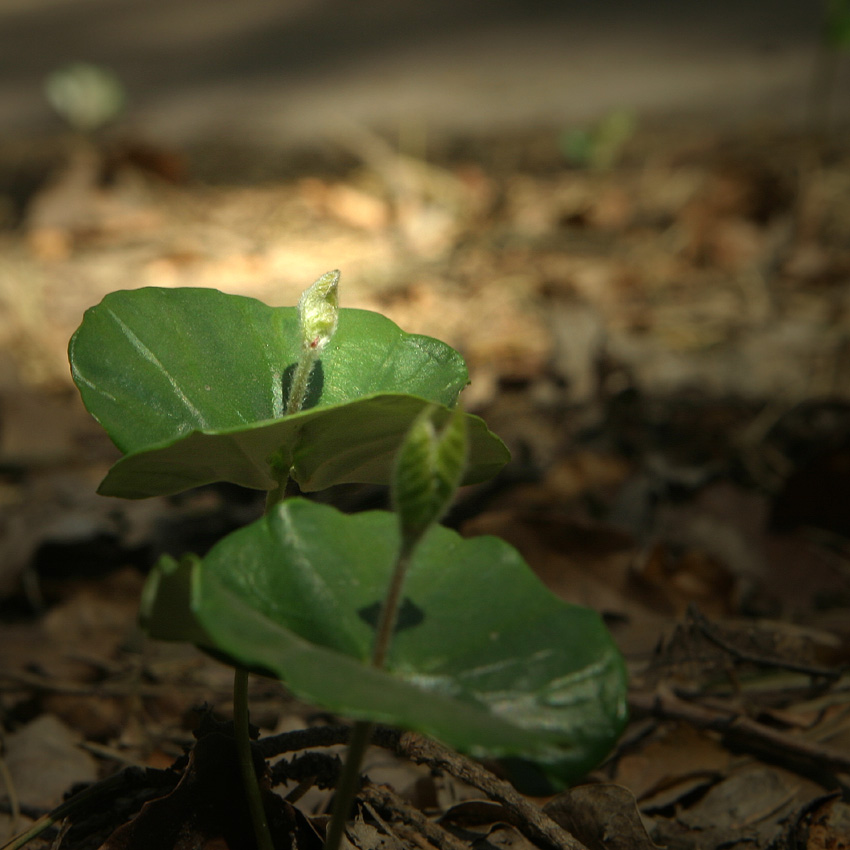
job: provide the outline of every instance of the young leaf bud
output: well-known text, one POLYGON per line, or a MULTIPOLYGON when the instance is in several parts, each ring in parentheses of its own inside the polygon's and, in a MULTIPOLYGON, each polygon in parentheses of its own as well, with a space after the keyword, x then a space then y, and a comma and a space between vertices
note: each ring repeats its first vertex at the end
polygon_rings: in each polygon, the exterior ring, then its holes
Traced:
POLYGON ((455 409, 441 430, 435 426, 438 408, 432 406, 424 410, 414 422, 398 454, 393 482, 393 502, 399 518, 403 541, 413 543, 433 524, 438 522, 448 508, 465 471, 467 447, 465 416, 461 410, 455 409))
POLYGON ((302 350, 318 352, 329 342, 337 327, 339 310, 338 287, 340 276, 339 270, 334 270, 324 274, 303 292, 297 307, 302 346, 302 350))

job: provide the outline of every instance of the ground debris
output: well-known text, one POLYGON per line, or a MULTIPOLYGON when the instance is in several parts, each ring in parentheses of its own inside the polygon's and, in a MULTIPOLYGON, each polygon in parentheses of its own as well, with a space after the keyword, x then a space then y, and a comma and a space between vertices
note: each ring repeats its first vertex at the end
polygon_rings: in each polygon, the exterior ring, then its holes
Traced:
MULTIPOLYGON (((489 771, 418 739, 382 730, 381 759, 370 762, 349 839, 360 850, 508 848, 834 850, 847 845, 850 762, 850 541, 847 509, 850 390, 848 363, 850 166, 845 147, 789 133, 705 137, 697 148, 682 145, 675 132, 633 140, 631 151, 606 171, 577 169, 560 159, 550 130, 529 140, 464 144, 462 157, 436 150, 418 159, 365 130, 324 172, 314 155, 310 168, 247 185, 228 172, 206 185, 186 179, 187 160, 166 180, 131 157, 109 158, 109 181, 81 159, 71 172, 53 154, 18 223, 0 233, 0 555, 0 710, 14 779, 14 738, 40 723, 69 727, 88 749, 64 748, 87 767, 83 777, 27 758, 41 799, 20 796, 37 816, 73 781, 138 769, 168 768, 115 809, 126 824, 81 819, 55 843, 64 850, 240 846, 232 835, 246 827, 225 735, 211 739, 182 759, 204 699, 227 705, 231 674, 193 650, 151 647, 133 629, 141 576, 159 552, 199 551, 261 510, 257 501, 223 487, 132 507, 95 497, 94 488, 116 452, 70 399, 65 345, 85 310, 112 289, 128 286, 207 286, 290 305, 317 271, 340 265, 346 276, 344 306, 381 310, 409 331, 432 334, 460 349, 473 378, 465 403, 509 443, 515 461, 494 484, 466 492, 448 520, 467 534, 495 533, 514 544, 555 594, 603 612, 628 661, 632 680, 632 724, 612 757, 581 785, 549 800, 525 798, 489 771), (517 151, 550 150, 531 167, 517 151)), ((283 846, 319 847, 333 782, 347 731, 286 698, 279 685, 252 681, 252 716, 265 730, 258 750, 275 761, 268 791, 283 846)), ((337 495, 353 510, 376 504, 376 493, 353 488, 337 495)))

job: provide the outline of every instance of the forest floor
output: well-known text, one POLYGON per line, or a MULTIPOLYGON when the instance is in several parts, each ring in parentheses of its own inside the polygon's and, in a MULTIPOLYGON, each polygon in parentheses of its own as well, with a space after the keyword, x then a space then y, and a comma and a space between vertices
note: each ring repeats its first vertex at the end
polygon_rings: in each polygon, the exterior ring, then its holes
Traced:
MULTIPOLYGON (((135 766, 165 770, 190 746, 206 705, 228 717, 231 671, 192 648, 150 643, 136 628, 136 610, 145 573, 161 552, 201 551, 263 510, 259 495, 220 486, 138 503, 101 498, 93 491, 118 452, 83 409, 68 373, 65 348, 85 309, 116 288, 204 286, 287 305, 322 272, 339 267, 343 306, 380 310, 408 331, 438 336, 463 352, 472 377, 463 402, 508 443, 514 459, 493 485, 465 491, 448 522, 466 534, 495 533, 512 543, 555 594, 602 611, 630 666, 632 723, 607 762, 546 811, 589 848, 834 848, 848 846, 850 808, 850 147, 840 131, 825 137, 763 129, 729 130, 683 121, 638 127, 608 150, 598 134, 567 140, 550 128, 401 146, 364 129, 350 132, 344 144, 280 158, 230 146, 163 149, 132 137, 93 145, 62 138, 0 150, 0 805, 0 841, 57 805, 68 790, 135 766)), ((481 789, 375 750, 366 773, 397 791, 391 799, 369 786, 352 838, 358 846, 546 846, 511 800, 481 805, 481 789)), ((97 848, 157 790, 140 783, 79 818, 42 835, 32 847, 97 848)), ((337 722, 294 701, 274 682, 252 681, 252 716, 264 736, 337 722)), ((327 795, 313 789, 297 803, 299 847, 315 846, 327 795)), ((382 503, 382 492, 353 486, 334 494, 347 511, 382 503)))

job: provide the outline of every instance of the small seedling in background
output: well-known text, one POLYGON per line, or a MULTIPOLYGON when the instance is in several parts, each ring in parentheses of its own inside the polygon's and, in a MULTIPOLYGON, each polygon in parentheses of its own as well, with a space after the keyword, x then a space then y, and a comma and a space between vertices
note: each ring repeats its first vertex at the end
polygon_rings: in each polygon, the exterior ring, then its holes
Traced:
POLYGON ((633 112, 626 110, 614 110, 607 114, 595 124, 589 127, 569 129, 563 132, 559 140, 560 149, 569 164, 574 166, 599 171, 606 171, 617 165, 627 144, 634 135, 637 128, 637 120, 633 112))
POLYGON ((810 121, 814 129, 827 133, 829 128, 842 57, 850 51, 850 0, 825 0, 822 34, 813 76, 809 101, 810 121))
POLYGON ((45 95, 52 108, 76 131, 83 134, 91 134, 115 120, 123 111, 126 101, 126 93, 123 85, 117 76, 106 68, 94 64, 78 62, 64 66, 50 73, 44 84, 45 95))
POLYGON ((829 0, 826 13, 826 41, 831 48, 837 51, 850 49, 850 0, 829 0))
POLYGON ((100 485, 101 493, 133 499, 174 493, 219 480, 268 491, 264 517, 222 539, 204 556, 162 557, 146 582, 142 603, 142 626, 155 638, 191 642, 235 667, 234 724, 244 784, 261 850, 273 848, 251 752, 247 699, 249 670, 276 677, 299 699, 355 721, 346 764, 340 776, 325 847, 337 850, 374 722, 423 733, 476 757, 512 758, 557 785, 577 780, 605 756, 626 723, 626 677, 622 658, 597 613, 564 602, 547 591, 514 549, 496 537, 465 538, 438 524, 459 485, 487 480, 509 459, 506 448, 481 420, 459 409, 458 398, 469 377, 461 355, 439 340, 406 333, 380 314, 338 307, 339 272, 329 272, 305 292, 298 307, 271 308, 253 299, 202 289, 144 289, 115 292, 89 310, 69 346, 72 373, 87 407, 124 453, 100 485), (347 482, 390 484, 394 510, 346 515, 329 506, 289 494, 291 481, 304 493, 347 482))

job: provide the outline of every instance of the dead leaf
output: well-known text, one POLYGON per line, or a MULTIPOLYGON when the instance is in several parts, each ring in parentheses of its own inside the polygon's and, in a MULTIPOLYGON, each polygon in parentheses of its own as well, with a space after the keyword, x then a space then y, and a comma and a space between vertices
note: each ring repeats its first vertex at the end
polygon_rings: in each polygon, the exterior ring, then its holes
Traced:
POLYGON ((440 819, 441 823, 450 823, 462 827, 471 827, 484 824, 492 824, 498 822, 505 822, 509 819, 504 807, 500 804, 489 800, 479 799, 469 799, 456 804, 447 809, 440 819))
MULTIPOLYGON (((385 822, 381 820, 376 823, 367 822, 361 809, 353 822, 346 827, 346 836, 350 846, 363 850, 403 850, 404 844, 385 822)), ((374 815, 374 810, 370 813, 374 815)))
MULTIPOLYGON (((253 835, 253 826, 248 810, 233 738, 218 732, 212 732, 200 738, 191 752, 187 768, 177 787, 167 796, 146 803, 139 815, 113 833, 98 850, 212 850, 240 850, 253 845, 253 840, 246 841, 246 836, 253 835)), ((287 835, 291 846, 304 850, 320 850, 322 842, 304 814, 268 790, 263 790, 264 803, 273 835, 279 836, 280 846, 286 846, 282 838, 287 835)))
POLYGON ((641 808, 659 808, 673 803, 700 786, 713 783, 729 765, 732 757, 714 736, 686 725, 663 726, 654 737, 635 751, 626 753, 618 760, 616 778, 619 784, 629 788, 641 803, 641 808))
POLYGON ((577 786, 556 796, 544 806, 544 812, 586 846, 590 850, 658 850, 644 827, 634 795, 623 786, 611 784, 577 786))
POLYGON ((97 765, 94 759, 79 746, 83 740, 57 718, 45 713, 7 737, 5 761, 20 804, 25 807, 49 810, 60 803, 65 792, 75 784, 92 782, 97 779, 97 765))
POLYGON ((783 813, 790 814, 797 804, 796 797, 801 784, 788 775, 764 767, 753 767, 731 776, 712 788, 695 806, 677 812, 677 820, 686 827, 711 834, 705 838, 715 846, 741 840, 748 837, 762 847, 781 830, 779 824, 783 813))
POLYGON ((512 826, 504 824, 497 824, 483 837, 472 842, 473 849, 479 847, 483 850, 488 850, 492 847, 508 850, 536 850, 536 846, 518 830, 512 826))
POLYGON ((830 799, 810 815, 805 850, 845 850, 850 847, 850 805, 838 799, 830 799))

